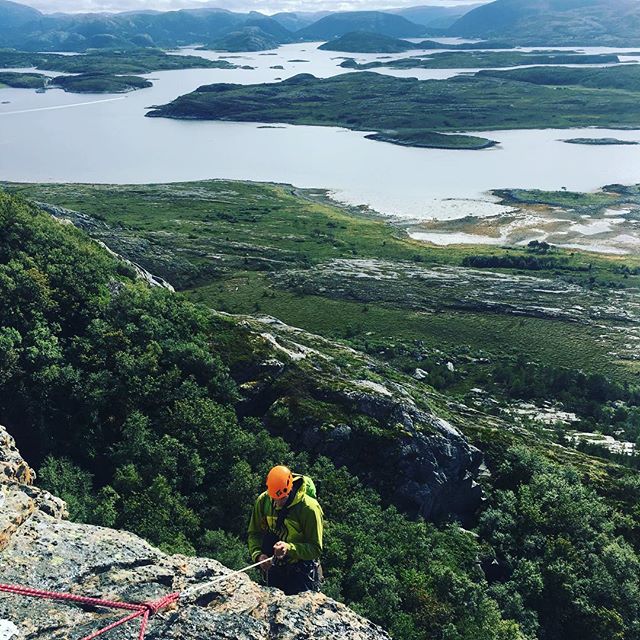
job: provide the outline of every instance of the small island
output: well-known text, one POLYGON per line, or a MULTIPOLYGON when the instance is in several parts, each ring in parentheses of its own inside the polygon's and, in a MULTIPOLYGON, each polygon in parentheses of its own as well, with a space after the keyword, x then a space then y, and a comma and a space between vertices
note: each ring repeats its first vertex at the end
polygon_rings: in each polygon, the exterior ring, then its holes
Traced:
POLYGON ((11 72, 0 72, 0 88, 7 87, 16 88, 41 89, 45 87, 48 79, 47 77, 41 74, 33 73, 11 72))
POLYGON ((369 70, 382 67, 398 69, 449 69, 500 68, 515 67, 525 65, 574 65, 615 64, 620 62, 619 56, 612 54, 583 54, 568 52, 475 51, 449 51, 440 53, 435 53, 428 56, 421 55, 393 60, 358 63, 351 58, 346 59, 340 66, 344 68, 360 70, 369 70))
POLYGON ((562 142, 574 144, 600 146, 619 145, 639 145, 640 141, 624 140, 613 138, 572 138, 562 140, 562 142))
POLYGON ((437 149, 454 150, 478 150, 485 149, 498 145, 496 141, 481 137, 459 134, 446 134, 425 130, 409 130, 399 131, 387 131, 366 135, 367 139, 391 143, 402 146, 437 149))
POLYGON ((6 49, 0 51, 0 68, 21 68, 34 67, 41 70, 47 70, 65 73, 86 74, 96 73, 121 75, 130 74, 144 74, 158 71, 197 68, 213 68, 232 69, 236 66, 224 60, 210 60, 197 56, 172 55, 156 49, 149 49, 129 51, 102 51, 70 56, 58 54, 25 52, 6 49))
POLYGON ((134 91, 140 89, 151 87, 152 83, 148 80, 137 76, 104 74, 98 73, 88 73, 83 74, 54 77, 51 81, 51 86, 62 88, 65 92, 80 93, 124 93, 134 91))
POLYGON ((317 47, 322 50, 351 53, 399 53, 412 50, 444 50, 469 51, 479 49, 513 49, 514 45, 507 42, 493 41, 453 44, 445 44, 430 40, 425 40, 415 43, 404 39, 392 37, 378 33, 365 31, 353 31, 331 40, 317 47))

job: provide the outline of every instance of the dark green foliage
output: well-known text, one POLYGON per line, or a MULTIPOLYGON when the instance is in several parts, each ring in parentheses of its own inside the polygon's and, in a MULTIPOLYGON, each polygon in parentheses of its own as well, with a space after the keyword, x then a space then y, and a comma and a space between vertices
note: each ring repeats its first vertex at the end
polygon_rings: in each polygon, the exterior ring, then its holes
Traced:
MULTIPOLYGON (((432 54, 427 57, 421 56, 356 64, 350 59, 340 66, 362 70, 368 70, 381 67, 388 67, 396 69, 404 69, 483 68, 491 67, 496 68, 524 65, 584 65, 620 63, 619 56, 612 54, 582 54, 574 52, 562 52, 482 51, 478 52, 460 51, 452 51, 432 54)), ((425 48, 422 43, 411 48, 425 48)))
MULTIPOLYGON (((497 435, 488 457, 493 475, 487 507, 480 520, 480 539, 452 524, 440 527, 407 518, 354 475, 321 456, 312 465, 308 457, 268 431, 261 418, 238 418, 234 378, 249 380, 256 363, 242 328, 177 295, 134 281, 128 270, 73 228, 58 223, 22 201, 0 194, 0 391, 0 423, 8 425, 28 459, 39 467, 42 484, 67 499, 74 517, 98 524, 130 529, 170 552, 210 554, 236 568, 246 562, 244 539, 248 514, 269 467, 279 461, 313 477, 326 515, 326 592, 391 630, 396 638, 482 640, 637 638, 639 562, 632 544, 638 545, 640 486, 634 476, 610 484, 607 501, 590 490, 571 467, 562 468, 522 451, 502 453, 497 435)), ((340 419, 340 406, 318 402, 300 380, 282 378, 292 396, 272 409, 269 426, 294 441, 291 431, 296 422, 321 416, 340 419)), ((599 376, 575 379, 556 373, 553 390, 577 396, 579 388, 599 403, 612 401, 621 391, 599 376)), ((362 454, 384 447, 384 435, 373 422, 347 415, 362 454)), ((388 358, 410 358, 402 348, 389 346, 388 358)), ((504 371, 509 380, 519 369, 504 371)), ((431 370, 436 361, 422 363, 431 370)))
POLYGON ((74 229, 62 225, 24 203, 0 194, 0 299, 0 350, 0 422, 9 426, 28 460, 39 465, 42 484, 67 500, 74 518, 134 531, 169 552, 212 554, 236 567, 247 561, 243 542, 249 513, 269 466, 282 461, 314 477, 327 518, 327 591, 391 630, 399 638, 430 638, 448 628, 455 638, 518 640, 517 627, 503 620, 476 565, 478 547, 474 539, 454 526, 441 530, 410 520, 392 508, 382 509, 380 498, 352 475, 323 458, 310 467, 305 454, 294 453, 284 441, 270 434, 257 418, 238 421, 233 404, 237 392, 215 344, 242 351, 243 345, 234 323, 214 319, 207 308, 192 305, 178 295, 148 287, 120 275, 118 262, 74 229))
POLYGON ((121 76, 102 73, 87 73, 67 76, 60 76, 53 78, 52 83, 68 92, 83 93, 121 93, 153 86, 150 81, 140 77, 127 75, 121 76))
POLYGON ((70 518, 77 521, 90 522, 94 519, 95 499, 93 491, 93 479, 91 474, 77 466, 67 458, 55 458, 47 455, 37 474, 39 482, 55 495, 63 499, 67 503, 70 518))
POLYGON ((46 80, 46 76, 34 73, 8 72, 0 72, 0 86, 4 85, 15 88, 30 88, 37 89, 45 86, 46 80))
POLYGON ((461 149, 476 150, 488 148, 496 145, 496 142, 485 138, 474 136, 455 134, 444 134, 431 131, 421 130, 406 129, 401 131, 385 131, 380 133, 367 135, 366 138, 400 145, 425 148, 448 149, 461 149))
POLYGON ((602 416, 602 404, 607 402, 622 401, 636 405, 640 404, 640 389, 616 384, 600 374, 589 375, 566 367, 545 367, 526 362, 522 357, 513 363, 505 361, 496 366, 493 372, 494 381, 500 383, 510 397, 531 400, 558 399, 569 409, 585 416, 602 416))
MULTIPOLYGON (((534 255, 493 255, 465 256, 461 264, 466 267, 481 268, 505 268, 510 269, 543 270, 559 268, 572 270, 571 266, 567 265, 567 261, 553 257, 541 257, 534 255)), ((578 270, 586 270, 586 268, 578 267, 578 270)))
POLYGON ((640 563, 634 550, 619 534, 620 514, 605 505, 593 492, 583 485, 575 469, 555 467, 525 449, 515 449, 497 470, 496 483, 498 487, 492 505, 480 518, 480 534, 492 545, 503 571, 503 577, 492 587, 492 591, 509 616, 519 621, 526 633, 550 640, 577 640, 585 637, 631 639, 640 637, 638 623, 640 612, 640 563))
MULTIPOLYGON (((491 77, 499 79, 505 79, 539 85, 545 85, 561 87, 579 86, 595 89, 618 89, 628 91, 640 91, 640 67, 636 65, 617 65, 610 67, 599 68, 555 67, 535 67, 502 71, 486 70, 478 72, 478 77, 491 77)), ((568 99, 569 95, 562 98, 568 99)))
POLYGON ((0 50, 0 67, 35 67, 39 69, 82 74, 142 74, 154 71, 196 68, 235 68, 232 64, 226 61, 214 61, 195 56, 172 55, 156 49, 148 49, 136 51, 109 51, 91 52, 84 55, 72 56, 56 54, 30 53, 12 50, 0 50))

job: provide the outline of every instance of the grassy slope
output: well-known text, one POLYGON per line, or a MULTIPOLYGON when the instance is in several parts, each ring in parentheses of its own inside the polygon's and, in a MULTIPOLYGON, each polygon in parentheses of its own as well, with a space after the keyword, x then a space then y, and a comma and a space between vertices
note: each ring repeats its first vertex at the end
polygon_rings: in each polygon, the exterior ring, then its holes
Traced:
MULTIPOLYGON (((601 339, 602 328, 548 317, 518 317, 506 312, 455 308, 435 291, 434 303, 420 310, 395 301, 372 302, 337 296, 335 291, 305 290, 288 284, 286 276, 292 269, 303 273, 334 258, 373 258, 425 266, 459 266, 465 256, 505 254, 507 250, 484 247, 435 248, 406 238, 401 231, 381 220, 363 216, 355 216, 339 208, 300 197, 284 186, 217 181, 162 186, 13 185, 12 189, 44 201, 98 216, 119 230, 99 237, 112 245, 109 235, 121 236, 117 248, 189 292, 194 298, 235 313, 267 313, 291 324, 329 336, 387 341, 422 341, 427 347, 453 353, 465 350, 475 355, 501 356, 506 353, 519 354, 537 362, 606 373, 622 381, 635 378, 636 365, 629 361, 611 361, 610 349, 625 337, 613 334, 606 340, 601 339)), ((536 271, 534 276, 588 283, 589 279, 627 286, 637 286, 640 276, 623 277, 617 271, 622 259, 557 252, 566 259, 565 270, 536 271), (590 262, 590 271, 575 271, 590 262)), ((640 260, 626 257, 623 262, 632 267, 640 265, 640 260)), ((526 255, 526 250, 508 249, 510 255, 526 255)))

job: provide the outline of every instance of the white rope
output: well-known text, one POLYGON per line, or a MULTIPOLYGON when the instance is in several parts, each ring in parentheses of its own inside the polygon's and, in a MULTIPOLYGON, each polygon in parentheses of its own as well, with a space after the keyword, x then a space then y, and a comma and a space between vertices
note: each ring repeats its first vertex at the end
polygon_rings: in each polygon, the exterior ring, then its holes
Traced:
POLYGON ((199 591, 207 588, 234 576, 266 563, 274 560, 274 555, 268 558, 227 574, 218 577, 208 582, 198 585, 196 585, 182 592, 180 598, 188 597, 199 591))

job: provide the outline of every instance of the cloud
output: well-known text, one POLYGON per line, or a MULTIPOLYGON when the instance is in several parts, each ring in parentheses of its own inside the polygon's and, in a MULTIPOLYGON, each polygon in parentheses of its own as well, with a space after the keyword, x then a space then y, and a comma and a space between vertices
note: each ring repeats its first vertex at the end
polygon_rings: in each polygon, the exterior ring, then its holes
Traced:
POLYGON ((280 11, 322 11, 373 10, 421 5, 442 6, 469 5, 490 0, 390 0, 325 0, 258 0, 221 0, 215 3, 208 0, 32 0, 25 3, 46 13, 57 12, 77 13, 81 12, 157 10, 165 11, 208 6, 243 12, 252 10, 270 14, 280 11))

